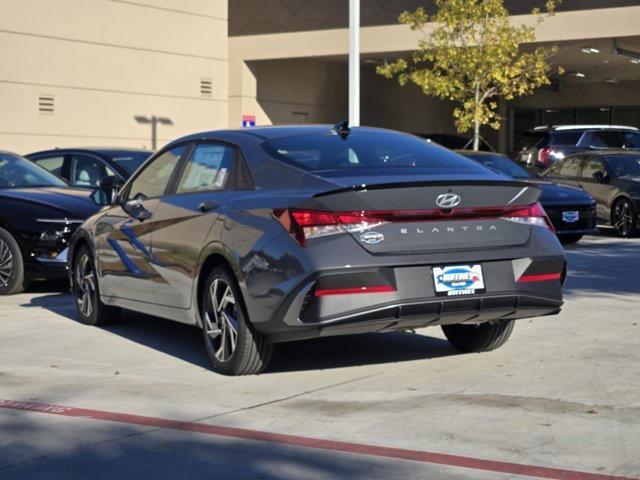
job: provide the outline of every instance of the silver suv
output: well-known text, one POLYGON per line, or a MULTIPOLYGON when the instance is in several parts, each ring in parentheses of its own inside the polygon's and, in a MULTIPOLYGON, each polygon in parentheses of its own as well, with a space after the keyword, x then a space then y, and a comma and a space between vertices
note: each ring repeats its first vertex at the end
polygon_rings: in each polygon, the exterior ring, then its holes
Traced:
POLYGON ((514 159, 534 169, 541 170, 551 166, 555 161, 560 160, 573 153, 586 150, 619 149, 640 149, 640 130, 634 127, 606 125, 566 125, 564 126, 541 126, 527 132, 525 136, 521 139, 514 152, 514 159))

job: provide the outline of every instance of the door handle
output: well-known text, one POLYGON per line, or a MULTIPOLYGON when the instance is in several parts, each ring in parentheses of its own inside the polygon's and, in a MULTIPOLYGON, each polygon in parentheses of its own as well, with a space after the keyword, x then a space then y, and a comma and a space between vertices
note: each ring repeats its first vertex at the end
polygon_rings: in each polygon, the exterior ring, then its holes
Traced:
POLYGON ((141 208, 136 213, 135 218, 140 221, 144 221, 148 219, 152 216, 152 212, 149 211, 143 208, 141 208))
POLYGON ((199 206, 199 208, 202 212, 206 212, 217 209, 219 206, 219 202, 218 202, 214 200, 203 201, 199 206))

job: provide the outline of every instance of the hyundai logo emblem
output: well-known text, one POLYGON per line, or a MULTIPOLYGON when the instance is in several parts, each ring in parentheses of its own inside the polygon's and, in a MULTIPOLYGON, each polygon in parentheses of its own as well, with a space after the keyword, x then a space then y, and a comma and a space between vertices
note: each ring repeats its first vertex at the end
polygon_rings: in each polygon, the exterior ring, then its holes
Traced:
POLYGON ((436 199, 436 205, 443 209, 448 209, 453 208, 459 205, 462 200, 460 196, 456 194, 452 193, 440 194, 436 199))

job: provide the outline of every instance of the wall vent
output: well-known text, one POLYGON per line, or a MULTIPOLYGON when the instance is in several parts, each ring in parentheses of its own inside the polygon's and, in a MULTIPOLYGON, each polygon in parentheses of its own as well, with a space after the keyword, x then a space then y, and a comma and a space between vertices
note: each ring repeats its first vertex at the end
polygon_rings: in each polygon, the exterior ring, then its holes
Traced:
POLYGON ((38 105, 40 115, 54 115, 55 109, 55 100, 54 95, 50 94, 39 94, 38 105))
POLYGON ((201 96, 206 97, 211 97, 212 95, 212 79, 210 78, 202 78, 200 82, 200 90, 201 96))

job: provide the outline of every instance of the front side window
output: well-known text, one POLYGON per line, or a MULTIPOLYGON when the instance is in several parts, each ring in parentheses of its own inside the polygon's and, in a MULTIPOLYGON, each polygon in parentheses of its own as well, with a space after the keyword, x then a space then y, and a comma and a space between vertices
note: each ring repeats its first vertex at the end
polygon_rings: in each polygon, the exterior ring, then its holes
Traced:
POLYGON ((143 200, 162 196, 181 157, 186 150, 186 146, 181 146, 165 152, 156 158, 144 168, 144 169, 132 182, 127 197, 127 201, 138 200, 143 200))
POLYGON ((613 155, 607 156, 606 160, 614 177, 619 178, 640 178, 640 156, 636 155, 613 155))
POLYGON ((33 160, 33 162, 55 175, 62 178, 62 173, 64 162, 64 155, 57 155, 57 156, 38 158, 33 160))
POLYGON ((624 142, 624 146, 627 148, 636 148, 634 149, 640 148, 640 133, 636 132, 623 132, 622 134, 624 142))
POLYGON ((561 165, 559 171, 559 175, 565 177, 574 177, 578 176, 581 161, 581 157, 573 157, 564 161, 561 165))
POLYGON ((598 132, 592 132, 591 147, 596 148, 623 148, 623 141, 622 137, 619 132, 613 131, 602 131, 598 132))
POLYGON ((597 158, 593 157, 587 157, 584 163, 583 169, 581 175, 584 178, 594 179, 594 174, 599 171, 604 173, 604 166, 601 160, 597 158))
POLYGON ((101 179, 111 176, 115 176, 115 172, 107 166, 99 159, 88 155, 72 155, 70 167, 70 184, 82 187, 97 187, 101 179))
POLYGON ((216 144, 199 144, 195 148, 191 155, 183 173, 177 188, 177 193, 183 193, 201 191, 209 191, 224 190, 230 182, 235 155, 235 150, 228 146, 216 144))

